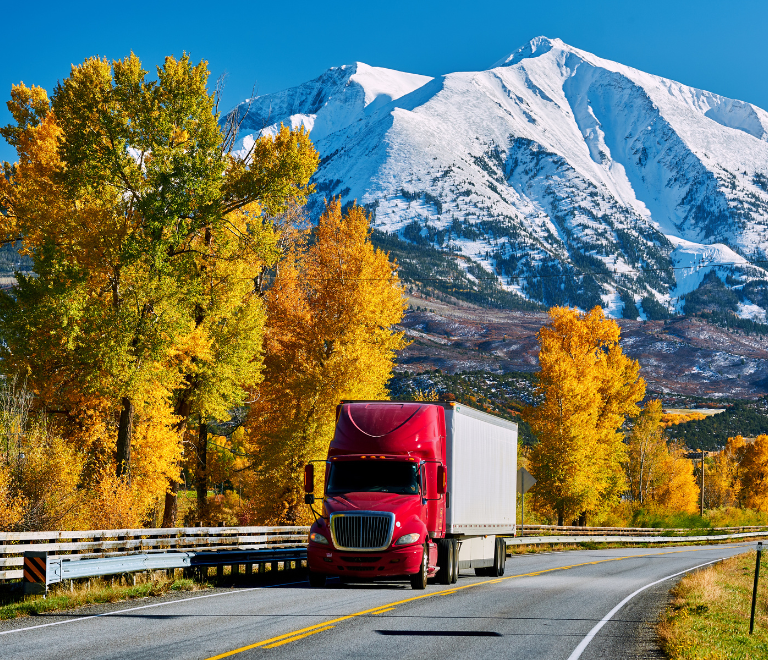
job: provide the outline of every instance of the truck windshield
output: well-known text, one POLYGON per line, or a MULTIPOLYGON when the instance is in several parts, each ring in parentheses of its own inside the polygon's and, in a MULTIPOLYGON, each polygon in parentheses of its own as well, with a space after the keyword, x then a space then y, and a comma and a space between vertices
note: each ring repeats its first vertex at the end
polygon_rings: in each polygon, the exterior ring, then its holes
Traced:
POLYGON ((401 494, 417 494, 419 490, 419 471, 418 464, 414 462, 392 461, 349 461, 335 462, 331 464, 326 494, 335 495, 353 492, 387 492, 401 494))

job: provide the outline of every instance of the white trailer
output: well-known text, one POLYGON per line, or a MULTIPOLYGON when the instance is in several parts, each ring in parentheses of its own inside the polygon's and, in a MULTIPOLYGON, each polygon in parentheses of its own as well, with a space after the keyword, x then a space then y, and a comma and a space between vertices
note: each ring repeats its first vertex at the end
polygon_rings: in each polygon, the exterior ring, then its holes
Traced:
POLYGON ((518 427, 516 423, 458 404, 445 406, 448 507, 446 511, 446 536, 457 539, 460 544, 458 568, 483 570, 497 565, 503 573, 504 542, 496 536, 514 536, 516 528, 516 492, 518 427))

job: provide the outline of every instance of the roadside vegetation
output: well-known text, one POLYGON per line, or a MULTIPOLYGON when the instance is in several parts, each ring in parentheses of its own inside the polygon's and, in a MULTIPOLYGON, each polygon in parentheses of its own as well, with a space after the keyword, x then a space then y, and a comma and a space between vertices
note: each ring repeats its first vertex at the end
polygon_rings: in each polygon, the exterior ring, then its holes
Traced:
POLYGON ((149 577, 143 574, 136 574, 133 578, 95 579, 69 584, 54 585, 45 598, 38 596, 30 596, 23 600, 0 606, 0 620, 43 614, 49 612, 67 610, 94 604, 111 603, 166 595, 170 592, 197 591, 210 588, 211 584, 195 582, 193 579, 168 577, 164 574, 154 573, 149 577))
POLYGON ((761 568, 761 579, 754 634, 748 635, 755 562, 755 551, 728 560, 684 577, 672 591, 672 603, 662 617, 658 630, 663 649, 671 660, 758 660, 768 657, 768 559, 764 553, 761 568))

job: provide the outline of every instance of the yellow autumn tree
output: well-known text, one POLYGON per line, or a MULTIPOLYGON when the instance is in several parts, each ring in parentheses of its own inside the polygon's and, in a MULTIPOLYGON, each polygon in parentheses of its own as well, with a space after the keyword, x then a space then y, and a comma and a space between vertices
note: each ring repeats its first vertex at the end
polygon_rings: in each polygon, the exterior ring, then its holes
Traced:
MULTIPOLYGON (((74 67, 49 97, 42 88, 14 85, 9 106, 14 121, 0 132, 17 151, 18 163, 4 163, 0 186, 0 239, 21 242, 33 261, 34 275, 20 275, 13 291, 0 294, 0 367, 5 374, 26 376, 41 408, 50 412, 56 431, 78 451, 85 451, 89 458, 79 486, 91 495, 113 487, 112 507, 143 519, 167 488, 165 523, 176 524, 175 496, 183 446, 195 449, 185 457, 205 503, 207 423, 228 417, 229 410, 242 404, 260 378, 265 309, 257 281, 279 256, 270 219, 291 203, 304 203, 318 158, 305 130, 284 127, 275 135, 263 135, 246 155, 231 152, 238 126, 230 122, 220 126, 216 95, 209 92, 207 63, 193 64, 188 56, 166 58, 153 81, 133 54, 122 60, 91 58, 74 67), (123 507, 122 483, 132 490, 130 507, 123 507), (106 464, 111 464, 116 480, 104 483, 106 464)), ((98 495, 94 511, 104 510, 98 495)))
POLYGON ((673 444, 659 467, 661 477, 654 494, 654 500, 663 508, 675 512, 695 513, 699 507, 700 489, 694 476, 692 462, 685 457, 685 450, 677 444, 673 444))
POLYGON ((656 490, 663 479, 663 466, 668 455, 666 441, 661 424, 663 416, 661 400, 655 399, 647 402, 638 418, 634 422, 628 439, 626 471, 629 487, 627 495, 630 501, 642 504, 655 499, 656 490))
POLYGON ((740 489, 741 499, 747 507, 760 511, 768 511, 768 435, 762 434, 755 439, 754 443, 748 444, 744 447, 740 468, 740 489))
POLYGON ((19 494, 13 486, 13 470, 10 465, 0 465, 0 531, 13 531, 18 528, 24 517, 24 513, 28 508, 28 504, 25 498, 19 494))
POLYGON ((406 305, 395 267, 386 254, 374 248, 369 239, 369 220, 363 209, 355 205, 343 214, 339 200, 332 200, 319 220, 310 246, 282 262, 273 285, 266 294, 268 313, 263 382, 255 393, 248 422, 249 438, 248 451, 254 458, 255 471, 248 490, 258 509, 257 519, 268 524, 305 522, 310 518, 301 493, 303 467, 309 460, 323 458, 333 434, 336 405, 343 399, 381 399, 387 396, 385 385, 390 377, 396 351, 404 346, 403 333, 392 329, 402 318, 406 305))
POLYGON ((742 488, 742 463, 748 444, 742 436, 737 436, 728 438, 726 446, 712 458, 705 462, 705 506, 709 509, 725 507, 744 507, 742 488))
POLYGON ((706 418, 705 414, 698 412, 691 412, 689 413, 677 413, 663 414, 661 421, 662 428, 666 428, 691 421, 698 421, 706 418))
POLYGON ((685 458, 683 449, 676 444, 669 445, 663 432, 664 426, 664 418, 661 400, 652 400, 647 402, 641 413, 635 421, 627 439, 627 457, 626 468, 628 485, 627 499, 639 506, 648 507, 659 507, 672 511, 695 512, 698 505, 699 489, 695 481, 691 462, 685 458))
POLYGON ((620 328, 597 307, 585 314, 562 306, 549 310, 550 322, 539 331, 540 350, 537 392, 541 403, 526 408, 523 413, 538 441, 529 454, 531 470, 538 481, 532 492, 535 505, 542 510, 554 513, 560 525, 569 517, 578 516, 584 520, 587 514, 598 512, 616 503, 626 488, 624 472, 625 448, 620 429, 626 418, 637 414, 637 402, 643 398, 646 383, 639 376, 639 364, 624 355, 619 345, 620 328))

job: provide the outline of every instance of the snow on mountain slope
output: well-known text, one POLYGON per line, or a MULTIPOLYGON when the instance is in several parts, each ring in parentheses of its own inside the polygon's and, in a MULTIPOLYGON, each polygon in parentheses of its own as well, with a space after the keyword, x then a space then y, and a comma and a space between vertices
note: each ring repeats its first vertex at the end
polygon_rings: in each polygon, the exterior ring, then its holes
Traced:
POLYGON ((428 82, 430 77, 370 66, 360 62, 332 68, 316 79, 285 91, 246 100, 232 111, 245 116, 240 128, 242 139, 247 139, 250 130, 272 133, 279 129, 281 123, 295 127, 303 124, 310 132, 315 142, 347 126, 428 82))
MULTIPOLYGON (((281 122, 306 126, 321 155, 314 211, 331 195, 365 204, 373 215, 375 227, 416 245, 430 245, 458 258, 460 267, 477 280, 499 277, 497 285, 514 294, 542 304, 603 305, 613 314, 647 315, 651 306, 684 312, 684 298, 713 270, 738 292, 751 281, 750 296, 767 274, 755 265, 768 254, 768 114, 762 109, 611 62, 553 39, 538 37, 486 71, 453 73, 435 79, 357 64, 333 69, 299 87, 251 100, 240 129, 244 147, 261 132, 275 130, 281 122)), ((759 317, 751 306, 761 305, 745 298, 738 314, 759 317)))

